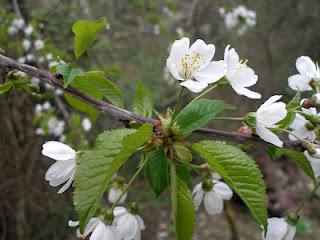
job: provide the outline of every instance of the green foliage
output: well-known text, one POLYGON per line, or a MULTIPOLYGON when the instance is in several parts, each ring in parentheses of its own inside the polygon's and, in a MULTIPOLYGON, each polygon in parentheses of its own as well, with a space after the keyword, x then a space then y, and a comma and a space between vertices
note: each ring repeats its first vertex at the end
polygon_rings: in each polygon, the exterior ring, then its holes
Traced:
POLYGON ((13 88, 13 83, 11 82, 6 82, 0 85, 0 95, 2 95, 6 98, 8 98, 8 97, 10 94, 13 88))
POLYGON ((133 105, 132 107, 134 112, 146 117, 152 117, 153 108, 153 104, 151 94, 149 89, 144 86, 139 82, 138 82, 136 86, 136 90, 135 95, 133 101, 133 105))
POLYGON ((64 88, 68 87, 68 86, 76 77, 81 76, 83 75, 83 71, 81 69, 77 68, 73 68, 70 64, 66 63, 61 63, 63 64, 59 64, 56 68, 56 72, 62 75, 63 77, 64 82, 63 83, 64 88))
POLYGON ((86 151, 79 156, 77 169, 75 179, 74 203, 80 222, 81 233, 88 222, 95 214, 100 204, 101 199, 113 175, 132 154, 150 138, 152 131, 152 126, 147 124, 141 127, 137 130, 129 129, 121 129, 105 132, 99 135, 95 148, 90 151, 86 151))
POLYGON ((160 150, 158 151, 154 151, 150 153, 146 167, 146 171, 149 183, 157 198, 166 188, 167 188, 170 182, 169 168, 169 164, 165 154, 164 150, 160 150))
POLYGON ((315 184, 316 181, 316 177, 315 179, 314 173, 312 167, 310 163, 303 153, 288 149, 282 148, 276 148, 276 151, 275 156, 278 158, 282 156, 280 155, 286 155, 296 163, 310 178, 315 184))
POLYGON ((174 165, 172 163, 170 170, 171 180, 172 202, 173 214, 176 232, 177 240, 191 240, 194 232, 195 224, 195 208, 193 202, 192 195, 186 183, 177 176, 176 170, 174 165))
POLYGON ((97 33, 106 28, 109 28, 109 26, 106 19, 102 19, 95 22, 84 20, 80 20, 75 23, 72 27, 72 31, 74 34, 74 51, 76 58, 78 58, 85 52, 88 47, 94 40, 97 34, 97 33))
POLYGON ((301 98, 300 93, 298 90, 296 94, 293 98, 287 105, 286 108, 288 112, 286 117, 281 121, 279 123, 279 128, 281 128, 285 129, 294 121, 295 117, 295 113, 293 110, 299 107, 300 107, 300 100, 301 98))
MULTIPOLYGON (((107 79, 99 72, 86 72, 83 76, 79 76, 72 81, 72 86, 77 89, 84 92, 89 95, 98 99, 102 99, 103 97, 107 98, 110 102, 119 107, 123 107, 124 103, 123 104, 123 99, 120 91, 118 87, 114 83, 107 79)), ((74 108, 79 111, 87 113, 92 120, 94 121, 97 117, 99 115, 99 111, 95 108, 80 100, 68 94, 65 94, 65 97, 68 103, 74 108)))
POLYGON ((176 119, 177 124, 180 126, 182 136, 183 135, 189 133, 201 127, 206 124, 216 116, 216 114, 223 110, 230 110, 235 109, 235 107, 224 102, 219 100, 200 99, 186 106, 178 115, 176 119))
POLYGON ((263 225, 266 230, 267 224, 267 204, 266 189, 261 172, 260 171, 253 160, 239 148, 217 141, 201 141, 201 142, 194 144, 192 148, 218 173, 224 178, 224 179, 242 199, 248 207, 259 224, 263 225))

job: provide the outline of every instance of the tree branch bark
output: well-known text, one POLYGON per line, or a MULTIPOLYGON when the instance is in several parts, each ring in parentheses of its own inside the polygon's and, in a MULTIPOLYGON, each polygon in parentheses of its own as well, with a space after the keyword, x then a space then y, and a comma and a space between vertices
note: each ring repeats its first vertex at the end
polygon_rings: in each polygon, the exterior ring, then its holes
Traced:
MULTIPOLYGON (((53 86, 54 87, 80 99, 101 111, 103 113, 107 114, 113 118, 120 121, 135 121, 139 123, 150 123, 154 125, 158 123, 158 120, 144 117, 113 105, 104 101, 97 99, 86 94, 76 89, 71 87, 63 88, 63 85, 57 75, 44 70, 39 69, 29 65, 21 63, 11 58, 1 55, 0 56, 0 72, 5 69, 9 69, 21 71, 33 77, 35 77, 53 86)), ((215 129, 201 128, 195 132, 214 138, 223 139, 230 141, 242 143, 246 143, 248 142, 262 144, 269 144, 261 139, 257 136, 249 136, 244 134, 219 130, 215 129)), ((290 149, 298 151, 305 151, 304 147, 297 141, 284 140, 284 147, 290 149)))

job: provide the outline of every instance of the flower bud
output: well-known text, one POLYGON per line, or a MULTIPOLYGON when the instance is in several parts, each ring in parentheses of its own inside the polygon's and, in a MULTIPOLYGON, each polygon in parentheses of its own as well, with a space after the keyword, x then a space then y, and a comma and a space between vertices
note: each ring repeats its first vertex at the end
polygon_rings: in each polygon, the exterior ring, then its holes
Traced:
POLYGON ((250 112, 246 115, 245 119, 245 123, 250 126, 253 127, 255 127, 256 123, 256 113, 254 112, 250 112))
POLYGON ((237 128, 237 132, 248 136, 252 136, 253 132, 253 131, 252 127, 248 126, 244 126, 240 127, 238 130, 237 128))
POLYGON ((122 196, 123 191, 123 190, 120 186, 120 188, 116 186, 115 186, 111 188, 108 195, 108 201, 111 203, 115 203, 120 197, 122 195, 121 199, 120 199, 118 203, 121 204, 125 202, 123 201, 125 201, 127 197, 127 193, 124 193, 122 196))
POLYGON ((211 179, 206 179, 208 180, 203 181, 202 185, 202 189, 206 192, 210 191, 213 187, 213 183, 211 179))

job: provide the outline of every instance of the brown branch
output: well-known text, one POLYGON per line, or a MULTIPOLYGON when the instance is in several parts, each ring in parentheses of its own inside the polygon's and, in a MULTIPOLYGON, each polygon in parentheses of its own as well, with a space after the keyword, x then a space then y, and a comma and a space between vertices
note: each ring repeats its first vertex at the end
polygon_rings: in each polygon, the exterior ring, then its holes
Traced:
MULTIPOLYGON (((63 85, 58 77, 54 74, 44 70, 38 69, 32 66, 25 64, 20 63, 15 60, 2 55, 0 55, 0 71, 7 68, 9 69, 21 71, 33 77, 35 77, 63 91, 84 101, 94 107, 98 109, 102 112, 107 114, 113 118, 120 121, 135 121, 141 123, 150 123, 154 125, 158 123, 158 120, 147 118, 131 112, 90 96, 76 89, 71 87, 63 88, 63 85)), ((205 135, 209 137, 223 139, 234 142, 245 143, 249 142, 263 144, 269 144, 264 141, 256 136, 249 136, 244 134, 233 132, 229 132, 215 129, 201 128, 195 132, 205 135)), ((290 149, 299 151, 303 151, 304 147, 297 141, 284 140, 284 147, 290 149)))

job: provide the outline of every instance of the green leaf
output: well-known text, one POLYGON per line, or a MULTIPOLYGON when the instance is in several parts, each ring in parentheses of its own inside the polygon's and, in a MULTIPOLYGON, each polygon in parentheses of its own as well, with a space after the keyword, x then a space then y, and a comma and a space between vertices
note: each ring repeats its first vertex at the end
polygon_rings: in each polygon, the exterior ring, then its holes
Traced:
POLYGON ((100 204, 101 199, 112 177, 116 172, 131 155, 151 137, 152 130, 152 126, 148 124, 141 126, 138 130, 128 129, 121 129, 105 132, 99 135, 95 148, 91 151, 86 151, 77 158, 77 169, 75 179, 74 203, 80 222, 80 229, 83 233, 84 228, 88 222, 95 214, 100 204))
POLYGON ((219 100, 200 99, 186 106, 178 115, 176 119, 177 124, 180 126, 181 132, 182 135, 186 134, 195 130, 201 127, 206 124, 216 116, 216 114, 223 110, 230 110, 235 109, 235 107, 224 102, 219 100))
MULTIPOLYGON (((90 83, 90 78, 91 74, 86 73, 82 76, 77 77, 73 82, 71 86, 89 95, 98 99, 102 99, 103 96, 102 96, 101 92, 97 90, 97 88, 90 83)), ((76 98, 71 95, 67 94, 64 94, 65 98, 68 103, 74 108, 79 111, 87 113, 91 120, 95 121, 97 117, 100 113, 97 109, 91 106, 83 101, 76 98)))
POLYGON ((95 72, 86 72, 85 77, 90 84, 99 92, 113 104, 118 107, 123 108, 124 106, 124 102, 121 93, 120 89, 118 88, 116 84, 109 80, 99 73, 95 72))
POLYGON ((299 91, 298 91, 291 101, 287 104, 286 108, 288 112, 286 117, 278 123, 280 128, 286 129, 287 127, 291 125, 291 123, 294 121, 296 114, 292 111, 298 107, 300 107, 300 103, 301 95, 299 91))
POLYGON ((162 192, 166 189, 170 182, 169 167, 168 161, 165 154, 164 150, 160 150, 158 151, 154 151, 149 155, 146 167, 146 171, 149 183, 154 192, 156 196, 156 197, 160 196, 162 192))
POLYGON ((13 83, 11 82, 6 82, 0 85, 0 95, 2 95, 6 98, 8 98, 13 88, 13 83))
POLYGON ((72 68, 70 64, 64 63, 60 64, 56 67, 56 72, 62 75, 63 77, 64 82, 63 86, 64 88, 68 87, 68 86, 76 77, 81 76, 83 75, 83 71, 81 69, 77 68, 72 68))
POLYGON ((153 108, 153 104, 151 94, 149 89, 144 86, 139 82, 138 82, 136 86, 136 92, 133 101, 133 112, 134 112, 146 117, 152 117, 153 108))
POLYGON ((171 165, 170 171, 171 177, 172 201, 173 214, 176 232, 177 240, 190 240, 192 239, 195 227, 195 208, 193 202, 192 195, 186 183, 178 177, 174 165, 171 165))
POLYGON ((263 225, 266 230, 267 226, 267 204, 266 187, 262 175, 255 162, 248 155, 238 148, 219 141, 201 141, 201 142, 194 144, 192 148, 218 173, 219 173, 240 197, 248 207, 259 224, 263 225))
POLYGON ((88 47, 92 43, 96 36, 98 32, 109 27, 108 23, 107 23, 106 19, 102 19, 95 22, 84 20, 80 20, 75 23, 74 24, 72 28, 73 33, 75 34, 74 39, 74 51, 76 58, 78 58, 85 52, 88 47))
POLYGON ((190 185, 191 180, 190 179, 190 175, 187 167, 186 166, 186 165, 181 164, 177 164, 176 167, 176 172, 178 177, 182 180, 188 185, 190 185))
POLYGON ((315 179, 314 173, 312 167, 310 163, 303 153, 288 149, 282 148, 277 148, 275 154, 277 158, 281 157, 281 155, 286 155, 296 163, 310 178, 315 184, 316 181, 316 177, 315 179))

